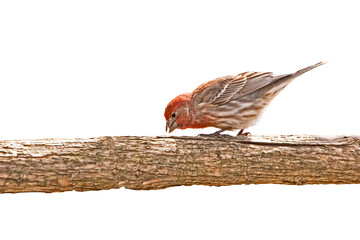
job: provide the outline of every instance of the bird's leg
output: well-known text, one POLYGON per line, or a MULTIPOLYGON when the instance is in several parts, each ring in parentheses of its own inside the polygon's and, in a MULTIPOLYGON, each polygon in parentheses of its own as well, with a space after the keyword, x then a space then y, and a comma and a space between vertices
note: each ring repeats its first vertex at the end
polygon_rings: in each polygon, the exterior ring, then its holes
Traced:
POLYGON ((200 134, 197 136, 203 136, 216 137, 220 136, 222 132, 226 131, 224 130, 219 130, 211 134, 200 134))
POLYGON ((226 130, 219 130, 214 133, 209 135, 218 136, 223 132, 226 130))
POLYGON ((238 136, 247 136, 252 134, 249 132, 244 132, 246 133, 242 132, 245 130, 243 129, 241 129, 237 135, 238 136))

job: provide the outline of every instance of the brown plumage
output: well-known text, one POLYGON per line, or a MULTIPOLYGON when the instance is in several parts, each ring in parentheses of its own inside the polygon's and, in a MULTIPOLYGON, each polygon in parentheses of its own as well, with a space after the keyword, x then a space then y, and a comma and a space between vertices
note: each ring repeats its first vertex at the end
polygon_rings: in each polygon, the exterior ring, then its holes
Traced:
POLYGON ((278 93, 297 77, 310 70, 324 64, 322 61, 316 64, 302 69, 294 73, 276 76, 269 72, 246 72, 233 76, 225 76, 202 84, 191 93, 182 94, 173 99, 167 106, 164 114, 166 121, 166 131, 171 132, 176 129, 215 127, 221 129, 214 134, 218 134, 226 130, 232 130, 241 129, 238 135, 244 135, 243 130, 253 125, 259 117, 264 109, 278 93))

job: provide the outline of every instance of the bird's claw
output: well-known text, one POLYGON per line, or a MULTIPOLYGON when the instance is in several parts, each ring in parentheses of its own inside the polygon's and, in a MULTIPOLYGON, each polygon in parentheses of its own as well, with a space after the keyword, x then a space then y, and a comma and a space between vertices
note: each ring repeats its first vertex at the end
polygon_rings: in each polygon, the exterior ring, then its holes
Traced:
POLYGON ((246 137, 251 135, 251 133, 249 132, 244 132, 246 133, 237 134, 237 136, 245 136, 246 137))
POLYGON ((196 136, 201 137, 210 137, 223 138, 232 137, 231 135, 225 134, 215 133, 211 133, 213 134, 200 134, 196 136))
POLYGON ((213 133, 211 134, 199 134, 196 136, 201 137, 219 137, 223 136, 219 133, 213 133))
POLYGON ((249 132, 244 132, 244 129, 241 129, 237 135, 238 136, 243 136, 247 137, 248 136, 252 134, 249 132))
POLYGON ((199 134, 198 137, 221 137, 225 135, 220 134, 226 130, 219 130, 211 134, 199 134))

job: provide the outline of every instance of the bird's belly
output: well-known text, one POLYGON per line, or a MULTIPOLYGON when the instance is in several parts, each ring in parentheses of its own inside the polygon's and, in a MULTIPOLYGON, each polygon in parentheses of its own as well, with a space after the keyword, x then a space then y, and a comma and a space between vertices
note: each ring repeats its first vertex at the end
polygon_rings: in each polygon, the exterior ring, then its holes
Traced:
POLYGON ((215 119, 217 119, 216 126, 217 128, 229 130, 245 129, 255 124, 261 115, 263 111, 268 104, 268 102, 264 99, 258 99, 257 101, 249 103, 239 103, 237 107, 235 103, 229 106, 222 106, 222 108, 219 108, 216 114, 215 119))
POLYGON ((253 125, 254 125, 261 115, 261 112, 257 114, 251 114, 251 116, 246 116, 248 115, 242 116, 243 115, 232 117, 234 118, 220 118, 217 123, 216 126, 216 127, 221 129, 230 130, 245 129, 253 125))

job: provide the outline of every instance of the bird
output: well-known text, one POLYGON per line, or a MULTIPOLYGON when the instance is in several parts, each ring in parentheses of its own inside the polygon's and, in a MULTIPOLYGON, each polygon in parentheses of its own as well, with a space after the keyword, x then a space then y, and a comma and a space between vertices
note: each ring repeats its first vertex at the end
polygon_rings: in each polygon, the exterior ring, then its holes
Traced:
POLYGON ((324 62, 320 62, 299 70, 293 73, 280 75, 275 75, 271 72, 254 72, 250 71, 241 73, 236 75, 231 75, 220 77, 202 84, 196 88, 193 92, 180 94, 168 103, 165 109, 164 116, 166 120, 166 131, 172 132, 176 129, 201 128, 214 127, 220 129, 214 133, 207 135, 218 136, 225 131, 229 131, 240 130, 237 135, 238 136, 251 134, 248 132, 244 132, 244 130, 255 124, 265 109, 279 92, 283 90, 288 84, 301 75, 315 68, 324 64, 324 62))

